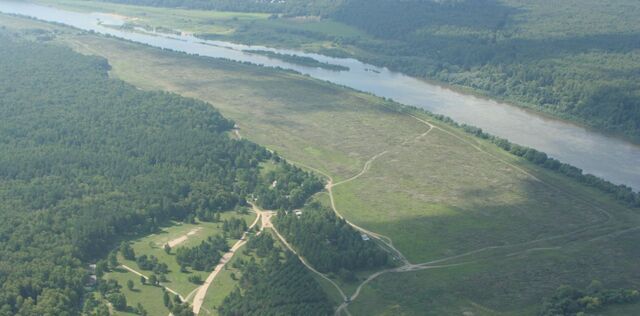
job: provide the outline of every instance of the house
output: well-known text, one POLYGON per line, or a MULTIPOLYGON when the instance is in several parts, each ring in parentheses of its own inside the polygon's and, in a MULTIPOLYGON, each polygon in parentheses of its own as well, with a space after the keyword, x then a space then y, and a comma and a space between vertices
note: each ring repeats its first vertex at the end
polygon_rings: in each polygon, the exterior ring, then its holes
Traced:
POLYGON ((370 239, 370 237, 366 234, 361 234, 361 237, 363 241, 369 241, 370 239))
POLYGON ((297 209, 293 211, 296 216, 299 217, 302 215, 302 210, 298 209, 297 209))

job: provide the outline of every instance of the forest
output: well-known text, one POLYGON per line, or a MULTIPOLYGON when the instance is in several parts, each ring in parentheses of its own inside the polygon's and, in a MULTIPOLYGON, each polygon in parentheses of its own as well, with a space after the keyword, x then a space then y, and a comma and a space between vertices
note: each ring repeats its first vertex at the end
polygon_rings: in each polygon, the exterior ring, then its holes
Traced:
MULTIPOLYGON (((312 277, 307 269, 296 256, 286 250, 283 260, 279 251, 270 251, 259 263, 253 258, 249 261, 242 262, 239 268, 242 273, 239 282, 239 287, 226 297, 218 310, 221 316, 258 315, 333 315, 333 309, 326 295, 316 280, 312 277)), ((273 238, 268 234, 262 234, 252 238, 260 240, 247 244, 251 251, 257 251, 262 247, 273 244, 273 238)))
MULTIPOLYGON (((274 190, 260 176, 260 163, 274 158, 269 151, 246 140, 232 140, 227 133, 234 125, 208 104, 168 93, 143 91, 108 76, 109 66, 105 59, 77 54, 67 48, 23 40, 6 31, 0 31, 0 105, 0 201, 0 297, 0 315, 78 315, 87 299, 88 264, 105 257, 122 239, 152 232, 169 220, 185 220, 199 212, 225 210, 243 205, 248 194, 260 198, 258 191, 268 190, 274 201, 290 200, 279 195, 291 196, 294 184, 274 190)), ((312 176, 291 167, 282 167, 274 177, 307 181, 312 176), (295 172, 292 176, 283 175, 288 171, 295 172)), ((163 270, 150 257, 138 261, 145 268, 163 270)), ((301 204, 313 191, 309 188, 294 195, 301 204)))
POLYGON ((309 260, 319 272, 332 272, 347 280, 351 278, 353 271, 377 268, 387 265, 389 260, 387 253, 383 250, 372 240, 363 240, 361 233, 352 228, 345 220, 337 217, 334 212, 316 202, 312 202, 305 207, 300 215, 290 212, 286 214, 281 213, 276 219, 275 224, 284 237, 294 245, 305 258, 309 260))
POLYGON ((280 160, 274 170, 269 170, 266 174, 261 176, 261 183, 266 184, 256 188, 256 196, 257 204, 265 209, 274 210, 290 210, 302 207, 310 196, 322 190, 324 186, 320 180, 312 174, 285 162, 284 160, 280 160))
POLYGON ((319 52, 340 57, 355 57, 364 61, 419 77, 435 80, 578 122, 636 140, 640 140, 640 83, 637 79, 640 72, 640 3, 634 0, 596 1, 569 0, 553 5, 543 0, 405 0, 274 1, 252 0, 108 0, 122 3, 219 10, 272 13, 272 19, 286 19, 292 16, 318 16, 345 24, 365 32, 367 36, 330 35, 305 28, 281 27, 264 31, 247 27, 240 28, 255 38, 279 36, 284 39, 295 36, 314 42, 331 42, 342 49, 324 48, 319 52))
POLYGON ((223 253, 229 250, 227 242, 223 237, 218 235, 219 236, 209 237, 199 245, 191 248, 179 248, 176 253, 176 259, 181 267, 191 267, 197 271, 211 271, 218 263, 222 257, 223 253))

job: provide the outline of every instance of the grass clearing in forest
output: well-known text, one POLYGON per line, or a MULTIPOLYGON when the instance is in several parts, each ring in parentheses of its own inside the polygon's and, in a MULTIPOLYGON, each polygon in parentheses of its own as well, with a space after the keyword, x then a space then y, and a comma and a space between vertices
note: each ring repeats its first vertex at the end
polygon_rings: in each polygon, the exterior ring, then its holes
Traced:
MULTIPOLYGON (((139 276, 123 268, 120 268, 105 274, 104 279, 112 279, 117 281, 122 287, 121 292, 126 296, 128 307, 135 307, 140 303, 150 315, 167 315, 171 312, 163 305, 163 291, 161 286, 153 286, 148 284, 144 285, 141 284, 139 276), (127 289, 127 282, 130 280, 134 282, 134 286, 132 290, 127 289)), ((132 313, 120 311, 114 311, 116 315, 137 315, 132 313)))
MULTIPOLYGON (((180 272, 180 267, 175 258, 176 249, 183 247, 193 247, 198 245, 209 237, 223 234, 222 223, 204 222, 199 222, 195 224, 182 223, 164 228, 162 228, 160 232, 132 241, 132 248, 134 249, 136 256, 144 255, 157 257, 160 263, 166 263, 169 267, 169 272, 167 275, 168 282, 163 282, 164 285, 176 291, 185 297, 199 286, 192 283, 187 279, 192 275, 199 275, 202 280, 206 279, 210 271, 195 271, 190 268, 188 273, 184 273, 180 272), (164 245, 169 242, 183 237, 187 237, 183 242, 172 248, 169 254, 164 251, 164 245)), ((232 218, 242 218, 249 226, 253 221, 256 215, 252 213, 245 215, 239 214, 235 212, 223 212, 221 215, 221 221, 228 220, 232 218)), ((144 271, 138 267, 137 263, 120 257, 120 263, 128 266, 148 276, 153 273, 150 271, 144 271)), ((232 239, 228 239, 229 246, 237 241, 232 239)))
MULTIPOLYGON (((409 116, 392 111, 382 99, 290 73, 224 61, 191 57, 95 36, 60 35, 58 40, 82 52, 105 56, 113 67, 111 74, 144 89, 163 89, 210 102, 226 116, 237 121, 242 136, 276 151, 287 159, 329 173, 336 183, 360 173, 366 161, 384 151, 389 151, 371 163, 371 169, 356 179, 333 188, 338 209, 348 219, 365 228, 388 236, 410 261, 415 263, 454 255, 489 246, 509 246, 456 260, 467 264, 455 267, 383 275, 363 288, 362 295, 348 308, 354 313, 416 314, 429 309, 436 313, 513 314, 534 314, 544 296, 549 295, 562 283, 579 285, 586 280, 599 279, 608 287, 634 286, 640 277, 636 264, 639 244, 627 241, 637 236, 630 233, 608 235, 640 224, 638 213, 615 202, 601 193, 509 155, 491 144, 434 121, 438 128, 419 138, 430 127, 409 116), (516 244, 544 238, 549 238, 527 246, 516 244), (607 221, 606 211, 613 218, 607 221)), ((158 250, 148 246, 146 251, 158 250)))

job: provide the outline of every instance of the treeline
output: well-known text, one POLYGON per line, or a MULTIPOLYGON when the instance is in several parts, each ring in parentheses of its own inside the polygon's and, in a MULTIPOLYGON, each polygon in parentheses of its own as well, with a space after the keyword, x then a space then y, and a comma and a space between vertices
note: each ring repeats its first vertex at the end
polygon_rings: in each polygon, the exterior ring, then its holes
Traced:
POLYGON ((292 184, 274 190, 261 178, 259 164, 274 157, 269 151, 250 142, 230 139, 226 133, 235 124, 223 117, 208 104, 168 93, 146 92, 108 77, 109 65, 104 59, 77 54, 66 48, 21 40, 6 31, 0 31, 0 160, 0 303, 0 315, 59 315, 78 314, 82 309, 88 277, 87 265, 110 251, 123 236, 153 232, 163 221, 192 219, 198 212, 209 214, 243 205, 248 194, 260 198, 258 191, 268 190, 271 200, 291 202, 287 196, 295 196, 298 203, 312 192, 307 188, 302 192, 293 192, 297 179, 311 178, 290 167, 281 167, 279 178, 288 179, 287 170, 294 172, 292 184))
POLYGON ((335 213, 314 201, 302 210, 302 214, 298 215, 292 212, 285 213, 281 212, 275 220, 275 225, 287 240, 296 247, 303 257, 309 260, 318 271, 325 273, 329 272, 336 273, 344 279, 349 280, 353 279, 353 271, 376 268, 387 265, 389 260, 389 255, 372 240, 363 240, 361 233, 352 228, 345 220, 337 217, 335 213))
MULTIPOLYGON (((278 251, 272 251, 266 258, 259 263, 253 258, 249 261, 244 261, 238 265, 242 274, 238 283, 238 287, 224 299, 223 303, 218 308, 218 313, 223 316, 278 315, 333 315, 332 307, 326 295, 318 283, 300 261, 290 252, 284 253, 286 258, 282 259, 278 251)), ((272 244, 273 240, 269 234, 262 234, 256 238, 271 239, 271 243, 263 241, 253 245, 272 244)))
POLYGON ((309 197, 323 189, 323 183, 316 177, 312 174, 285 162, 284 160, 280 160, 274 170, 271 170, 261 177, 262 181, 265 185, 258 187, 256 193, 258 205, 265 209, 278 210, 293 210, 291 209, 302 207, 309 197))
POLYGON ((539 314, 541 316, 566 316, 585 315, 600 311, 611 305, 627 304, 640 302, 640 291, 632 289, 604 289, 601 282, 594 280, 586 289, 582 290, 569 286, 562 286, 558 288, 552 297, 546 299, 539 314))

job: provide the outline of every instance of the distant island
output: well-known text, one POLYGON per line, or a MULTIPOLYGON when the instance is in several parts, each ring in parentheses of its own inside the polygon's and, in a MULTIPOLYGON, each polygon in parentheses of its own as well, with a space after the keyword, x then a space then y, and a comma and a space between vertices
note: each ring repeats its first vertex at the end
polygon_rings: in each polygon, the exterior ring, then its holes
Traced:
POLYGON ((276 59, 295 64, 303 66, 314 67, 335 71, 347 71, 351 69, 345 66, 326 63, 327 62, 322 62, 310 57, 287 54, 278 53, 270 51, 262 50, 243 50, 249 53, 262 55, 267 57, 276 59))

